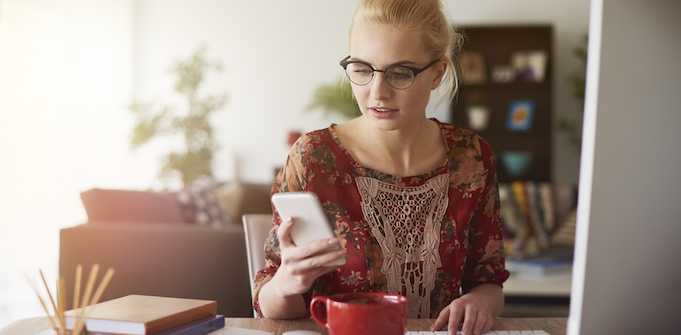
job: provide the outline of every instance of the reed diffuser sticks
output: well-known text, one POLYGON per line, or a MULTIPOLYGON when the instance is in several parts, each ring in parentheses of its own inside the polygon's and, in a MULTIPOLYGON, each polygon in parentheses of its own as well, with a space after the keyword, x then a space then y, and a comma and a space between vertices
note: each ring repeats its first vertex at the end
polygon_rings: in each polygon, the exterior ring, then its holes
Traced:
POLYGON ((57 281, 57 292, 56 299, 54 299, 46 280, 42 270, 39 270, 49 301, 54 312, 54 318, 50 312, 48 301, 40 292, 34 280, 27 275, 26 276, 48 316, 49 321, 56 334, 61 335, 76 334, 80 335, 85 329, 85 321, 88 317, 98 302, 109 283, 115 271, 113 268, 109 268, 95 291, 93 296, 93 291, 99 270, 99 264, 94 264, 91 269, 83 296, 81 301, 82 265, 77 265, 74 291, 73 308, 75 315, 75 324, 71 327, 67 327, 65 314, 67 309, 66 302, 66 292, 64 279, 60 276, 57 281), (71 328, 73 332, 69 332, 67 328, 71 328))

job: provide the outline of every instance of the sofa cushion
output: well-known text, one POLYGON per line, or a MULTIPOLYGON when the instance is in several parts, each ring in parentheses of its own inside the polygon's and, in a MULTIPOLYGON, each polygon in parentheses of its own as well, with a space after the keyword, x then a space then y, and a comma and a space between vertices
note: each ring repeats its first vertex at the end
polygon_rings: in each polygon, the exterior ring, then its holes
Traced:
POLYGON ((272 206, 270 200, 271 185, 267 184, 257 184, 235 181, 216 188, 214 192, 220 206, 224 213, 229 216, 234 223, 241 223, 243 214, 272 214, 272 206))
POLYGON ((208 225, 214 228, 219 229, 232 222, 231 218, 224 214, 213 191, 222 184, 218 183, 213 183, 205 186, 186 188, 176 193, 176 197, 180 204, 182 205, 185 221, 189 222, 193 222, 200 225, 208 225))
POLYGON ((156 192, 102 189, 94 188, 80 194, 84 206, 90 221, 98 220, 141 221, 180 222, 185 221, 180 204, 176 199, 173 193, 167 192, 156 192))

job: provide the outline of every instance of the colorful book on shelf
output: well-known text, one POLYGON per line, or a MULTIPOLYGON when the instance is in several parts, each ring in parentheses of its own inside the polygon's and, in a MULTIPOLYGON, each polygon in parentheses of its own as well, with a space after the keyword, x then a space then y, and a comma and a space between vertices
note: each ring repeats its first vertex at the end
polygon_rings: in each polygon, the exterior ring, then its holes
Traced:
MULTIPOLYGON (((89 332, 98 333, 134 335, 144 335, 153 334, 216 314, 217 306, 217 301, 138 295, 129 295, 119 298, 99 303, 93 306, 91 311, 85 311, 89 314, 85 322, 86 328, 89 332)), ((81 309, 77 309, 65 312, 67 329, 74 329, 76 317, 80 315, 81 309)))
POLYGON ((533 231, 533 235, 536 239, 539 247, 543 249, 547 248, 549 244, 549 235, 544 223, 543 213, 541 209, 540 199, 538 197, 539 191, 536 183, 528 181, 529 182, 525 182, 525 187, 527 203, 528 220, 531 225, 532 223, 533 231))
POLYGON ((538 276, 556 273, 565 273, 570 271, 572 267, 572 261, 568 260, 553 258, 533 258, 535 259, 520 260, 506 259, 505 264, 507 270, 511 272, 538 276))

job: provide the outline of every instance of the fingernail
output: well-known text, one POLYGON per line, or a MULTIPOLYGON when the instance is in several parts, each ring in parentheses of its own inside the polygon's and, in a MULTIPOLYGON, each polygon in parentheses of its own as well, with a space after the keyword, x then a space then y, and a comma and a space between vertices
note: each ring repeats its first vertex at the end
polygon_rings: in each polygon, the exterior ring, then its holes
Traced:
POLYGON ((328 244, 332 244, 330 245, 336 244, 338 243, 337 239, 333 238, 327 240, 328 244))

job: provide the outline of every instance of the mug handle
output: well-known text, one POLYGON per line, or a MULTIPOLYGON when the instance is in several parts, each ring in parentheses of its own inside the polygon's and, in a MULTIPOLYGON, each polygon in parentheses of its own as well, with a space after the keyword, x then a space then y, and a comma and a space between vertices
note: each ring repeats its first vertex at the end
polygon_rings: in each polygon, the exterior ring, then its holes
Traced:
POLYGON ((326 317, 327 313, 326 312, 326 304, 328 297, 322 295, 318 295, 313 298, 310 304, 310 310, 311 316, 314 320, 318 324, 328 330, 328 323, 326 317), (324 305, 323 311, 320 307, 320 303, 324 305))

